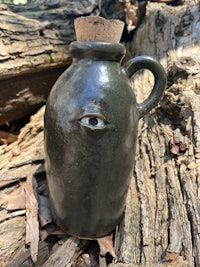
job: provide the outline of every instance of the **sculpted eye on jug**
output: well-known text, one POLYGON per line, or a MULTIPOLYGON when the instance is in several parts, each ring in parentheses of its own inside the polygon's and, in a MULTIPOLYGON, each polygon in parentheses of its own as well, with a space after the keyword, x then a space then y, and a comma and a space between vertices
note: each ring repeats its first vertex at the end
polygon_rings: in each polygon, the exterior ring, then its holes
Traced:
MULTIPOLYGON (((98 39, 94 41, 84 39, 83 35, 81 40, 71 43, 70 48, 73 59, 72 65, 59 77, 50 94, 46 105, 45 118, 45 135, 46 169, 52 210, 55 222, 67 233, 83 238, 96 238, 109 234, 121 220, 124 212, 126 197, 132 175, 137 134, 138 120, 152 109, 158 102, 164 91, 166 82, 166 74, 160 63, 150 57, 142 56, 132 59, 121 67, 121 61, 125 54, 125 47, 121 44, 107 40, 98 39), (155 83, 151 93, 143 103, 137 104, 129 79, 139 69, 148 69, 154 74, 155 83)), ((78 18, 83 25, 85 20, 94 25, 100 24, 109 25, 110 21, 98 17, 78 18)))

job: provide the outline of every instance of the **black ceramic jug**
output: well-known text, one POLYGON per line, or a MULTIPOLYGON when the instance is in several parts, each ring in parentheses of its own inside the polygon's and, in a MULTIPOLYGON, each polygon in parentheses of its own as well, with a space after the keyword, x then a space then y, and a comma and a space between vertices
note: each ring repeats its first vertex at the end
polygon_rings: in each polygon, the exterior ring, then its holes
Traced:
POLYGON ((70 44, 71 53, 73 57, 73 63, 61 76, 55 84, 50 94, 46 105, 45 118, 45 141, 47 178, 53 214, 56 222, 67 233, 83 238, 95 238, 103 236, 112 231, 122 218, 125 206, 127 192, 132 174, 137 134, 138 120, 147 113, 155 106, 162 95, 166 82, 166 75, 162 66, 153 58, 142 56, 132 59, 121 67, 121 61, 125 54, 125 48, 122 44, 101 42, 75 42, 70 44), (149 97, 142 104, 137 104, 130 83, 129 78, 139 69, 149 69, 153 74, 156 81, 149 97))

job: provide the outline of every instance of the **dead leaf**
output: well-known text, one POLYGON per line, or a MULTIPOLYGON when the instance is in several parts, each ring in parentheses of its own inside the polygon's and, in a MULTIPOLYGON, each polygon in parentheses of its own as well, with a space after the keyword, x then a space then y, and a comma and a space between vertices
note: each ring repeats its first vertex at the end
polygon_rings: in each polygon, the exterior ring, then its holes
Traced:
POLYGON ((111 236, 107 236, 99 238, 97 240, 99 244, 100 248, 100 255, 105 257, 106 253, 110 253, 113 258, 116 258, 116 256, 113 245, 112 236, 110 235, 111 236))
POLYGON ((171 153, 175 155, 179 155, 179 146, 174 143, 173 145, 172 143, 171 149, 171 153))
POLYGON ((38 190, 39 194, 44 196, 48 197, 49 195, 48 187, 46 183, 43 184, 38 187, 38 190))
POLYGON ((31 255, 31 257, 34 263, 37 261, 38 252, 39 236, 39 232, 38 211, 38 203, 35 195, 36 193, 36 181, 32 174, 28 175, 25 187, 26 195, 26 244, 30 245, 31 255))
POLYGON ((3 144, 10 144, 16 141, 17 141, 18 137, 15 135, 11 133, 3 131, 0 130, 0 143, 3 144))
POLYGON ((182 138, 184 137, 179 133, 175 133, 177 134, 173 136, 170 141, 171 149, 171 153, 175 155, 181 155, 179 154, 185 152, 188 148, 187 144, 182 140, 186 138, 182 138))
POLYGON ((180 151, 184 152, 188 149, 187 144, 183 143, 181 143, 180 146, 180 151))
POLYGON ((48 236, 48 232, 45 230, 40 230, 40 237, 41 241, 45 241, 46 240, 48 236))
POLYGON ((55 236, 53 235, 58 236, 68 235, 61 230, 60 229, 56 224, 52 223, 47 225, 46 225, 44 230, 43 228, 40 232, 40 236, 42 242, 43 241, 50 235, 55 236))
POLYGON ((177 261, 178 257, 178 254, 174 252, 171 252, 167 254, 165 258, 165 261, 169 262, 176 261, 177 261))
POLYGON ((45 196, 41 195, 38 195, 39 203, 39 216, 40 226, 43 227, 48 224, 52 222, 52 214, 51 214, 49 198, 45 196))
POLYGON ((51 223, 47 225, 40 231, 40 237, 43 242, 49 235, 55 235, 59 236, 68 235, 60 229, 55 223, 51 223))
POLYGON ((82 257, 87 267, 88 266, 92 266, 91 262, 91 258, 89 254, 85 253, 84 254, 83 252, 82 257))
POLYGON ((11 152, 12 157, 16 157, 20 155, 22 151, 20 147, 18 146, 14 148, 11 152))
POLYGON ((9 211, 16 210, 21 210, 26 208, 26 197, 25 193, 24 188, 21 188, 21 190, 20 194, 16 195, 17 196, 13 196, 6 194, 5 194, 2 192, 0 192, 0 198, 2 198, 7 201, 7 205, 6 210, 11 210, 9 211))

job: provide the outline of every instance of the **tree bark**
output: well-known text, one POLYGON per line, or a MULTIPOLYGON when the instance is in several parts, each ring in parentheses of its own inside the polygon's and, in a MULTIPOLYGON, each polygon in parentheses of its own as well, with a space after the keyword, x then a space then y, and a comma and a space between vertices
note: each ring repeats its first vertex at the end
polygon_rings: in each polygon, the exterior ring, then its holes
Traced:
MULTIPOLYGON (((200 238, 199 234, 200 216, 200 189, 199 185, 200 179, 200 108, 200 84, 199 65, 200 61, 199 46, 200 31, 198 27, 199 23, 199 11, 195 2, 190 2, 190 9, 187 4, 175 7, 154 3, 148 4, 146 19, 137 31, 132 42, 129 47, 133 56, 145 54, 155 57, 162 63, 168 74, 168 85, 158 109, 140 120, 135 168, 134 174, 127 201, 127 206, 124 221, 117 236, 117 248, 119 260, 125 263, 149 265, 164 261, 183 261, 188 266, 200 266, 200 238)), ((138 101, 142 101, 148 94, 152 78, 146 71, 143 75, 138 74, 133 83, 134 90, 137 94, 138 101)))
POLYGON ((26 5, 22 5, 18 6, 10 5, 9 8, 5 5, 0 5, 0 29, 1 33, 0 50, 0 81, 1 89, 0 110, 0 125, 19 119, 26 115, 29 115, 37 110, 44 104, 53 85, 58 77, 71 63, 71 59, 68 47, 69 43, 75 39, 73 20, 74 17, 84 15, 93 15, 97 13, 98 9, 97 1, 86 0, 81 2, 65 1, 35 1, 26 5))
MULTIPOLYGON (((160 267, 164 266, 189 267, 200 267, 200 187, 200 109, 199 40, 200 36, 199 27, 199 12, 196 1, 190 1, 180 6, 169 6, 164 4, 148 3, 146 18, 135 33, 133 41, 127 45, 132 57, 143 54, 152 56, 160 60, 168 73, 168 84, 163 98, 158 107, 139 121, 137 149, 133 177, 127 199, 126 208, 123 221, 116 229, 114 239, 117 261, 109 264, 110 267, 160 267)), ((14 194, 19 191, 19 180, 24 181, 29 173, 34 173, 40 183, 45 181, 43 142, 43 116, 44 108, 42 108, 22 130, 18 139, 15 143, 1 146, 0 155, 1 159, 0 166, 1 173, 0 188, 2 192, 14 194), (19 147, 21 152, 18 156, 14 156, 19 147)), ((7 262, 7 266, 21 266, 24 261, 28 266, 33 266, 30 259, 30 251, 24 247, 25 215, 6 211, 5 202, 1 200, 0 223, 1 235, 0 244, 0 256, 2 260, 7 262)), ((96 261, 92 260, 88 263, 88 258, 84 256, 87 252, 93 260, 94 254, 91 244, 71 237, 64 238, 61 245, 57 242, 52 249, 44 242, 40 243, 43 259, 40 254, 37 266, 97 266, 96 261), (64 258, 65 264, 62 260, 63 251, 68 250, 64 258)), ((133 76, 133 88, 139 102, 146 98, 153 82, 152 76, 146 71, 133 76)))

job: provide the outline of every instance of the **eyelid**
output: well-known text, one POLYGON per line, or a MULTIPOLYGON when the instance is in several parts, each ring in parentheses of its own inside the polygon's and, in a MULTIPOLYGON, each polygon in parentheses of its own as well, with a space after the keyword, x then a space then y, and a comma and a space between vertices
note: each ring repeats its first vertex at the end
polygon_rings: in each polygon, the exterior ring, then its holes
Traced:
POLYGON ((104 118, 106 117, 101 114, 94 113, 90 114, 92 113, 87 114, 87 113, 83 115, 79 118, 79 122, 82 118, 87 117, 91 117, 89 118, 95 117, 100 119, 106 122, 108 122, 106 118, 104 118))

